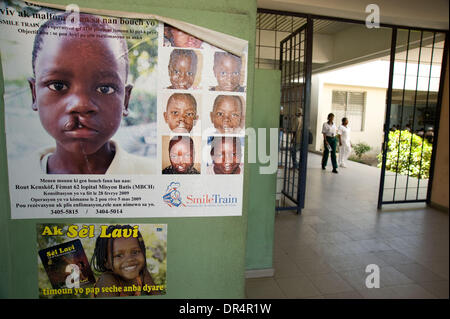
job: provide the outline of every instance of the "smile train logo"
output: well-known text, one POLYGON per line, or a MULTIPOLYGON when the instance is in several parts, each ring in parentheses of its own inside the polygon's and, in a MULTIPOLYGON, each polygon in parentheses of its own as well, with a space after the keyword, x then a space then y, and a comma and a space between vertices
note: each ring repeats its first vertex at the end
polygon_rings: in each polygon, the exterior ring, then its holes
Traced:
POLYGON ((165 203, 171 207, 175 206, 176 207, 182 206, 185 207, 186 205, 182 202, 181 195, 178 189, 180 187, 180 183, 176 182, 171 182, 168 187, 167 186, 166 192, 163 196, 163 199, 165 203))

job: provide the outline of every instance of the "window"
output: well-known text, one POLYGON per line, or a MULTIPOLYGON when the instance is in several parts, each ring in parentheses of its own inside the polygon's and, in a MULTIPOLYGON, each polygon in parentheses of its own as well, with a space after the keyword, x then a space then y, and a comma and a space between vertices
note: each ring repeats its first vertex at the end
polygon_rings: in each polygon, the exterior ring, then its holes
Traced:
POLYGON ((365 100, 366 92, 332 91, 332 111, 335 115, 335 122, 338 126, 340 124, 343 117, 347 117, 349 121, 349 125, 353 131, 364 131, 364 112, 365 100))

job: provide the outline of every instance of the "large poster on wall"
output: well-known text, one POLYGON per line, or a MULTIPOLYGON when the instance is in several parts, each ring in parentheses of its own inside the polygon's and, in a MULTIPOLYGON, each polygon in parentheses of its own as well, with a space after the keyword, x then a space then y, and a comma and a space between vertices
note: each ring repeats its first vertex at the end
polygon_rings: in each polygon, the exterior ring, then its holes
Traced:
POLYGON ((243 169, 247 74, 247 50, 237 56, 160 19, 101 14, 68 12, 18 1, 0 1, 0 49, 4 87, 3 94, 11 209, 12 219, 86 217, 168 217, 191 216, 229 216, 242 214, 243 169))

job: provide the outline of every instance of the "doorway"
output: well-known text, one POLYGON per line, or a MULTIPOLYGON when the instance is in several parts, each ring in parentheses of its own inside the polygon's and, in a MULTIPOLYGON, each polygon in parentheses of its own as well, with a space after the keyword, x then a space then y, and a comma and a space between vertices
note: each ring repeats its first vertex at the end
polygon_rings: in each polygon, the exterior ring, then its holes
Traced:
POLYGON ((281 146, 279 154, 279 163, 282 170, 283 181, 281 191, 284 200, 282 204, 278 205, 277 210, 296 210, 299 214, 304 207, 306 183, 304 178, 307 168, 307 155, 309 107, 305 106, 310 104, 312 45, 312 27, 311 20, 304 24, 280 43, 281 96, 281 106, 283 110, 283 127, 281 133, 281 146))
POLYGON ((282 118, 280 122, 281 130, 280 135, 277 210, 296 210, 300 212, 305 203, 305 187, 308 176, 306 165, 309 152, 322 152, 321 126, 329 112, 337 113, 336 124, 340 124, 340 117, 349 117, 352 121, 356 144, 369 144, 379 170, 379 194, 373 194, 374 198, 378 195, 378 208, 385 204, 422 201, 429 201, 432 180, 436 139, 440 114, 440 107, 443 63, 446 48, 445 33, 434 30, 416 30, 391 26, 383 26, 377 30, 365 28, 364 22, 258 9, 256 67, 263 68, 280 68, 282 73, 281 94, 282 118), (293 47, 302 43, 301 37, 295 41, 296 31, 307 30, 308 24, 313 31, 310 37, 312 50, 310 64, 311 80, 302 82, 308 67, 306 60, 302 61, 293 47), (402 146, 396 156, 392 146, 395 135, 390 132, 394 123, 399 126, 398 131, 411 130, 411 134, 399 133, 399 141, 409 137, 409 152, 405 152, 402 146), (301 141, 297 142, 295 128, 298 115, 298 108, 302 110, 301 141), (344 83, 333 83, 330 78, 342 77, 342 71, 346 68, 352 68, 344 83), (418 148, 414 146, 418 136, 422 141, 421 155, 417 158, 418 148), (387 165, 396 161, 406 163, 401 171, 398 166, 387 165), (374 71, 376 79, 384 83, 373 85, 369 80, 374 80, 374 71), (401 160, 403 153, 408 153, 406 160, 401 160), (274 35, 274 42, 268 40, 270 34, 274 35), (423 89, 426 82, 430 83, 429 88, 423 89), (422 173, 416 174, 417 166, 422 173), (310 86, 309 90, 305 89, 306 84, 310 86), (324 80, 325 73, 329 79, 324 80))
POLYGON ((382 205, 417 202, 430 202, 434 163, 442 97, 444 72, 447 53, 447 41, 445 33, 433 31, 397 28, 393 28, 390 61, 390 69, 385 122, 378 208, 382 209, 382 205))

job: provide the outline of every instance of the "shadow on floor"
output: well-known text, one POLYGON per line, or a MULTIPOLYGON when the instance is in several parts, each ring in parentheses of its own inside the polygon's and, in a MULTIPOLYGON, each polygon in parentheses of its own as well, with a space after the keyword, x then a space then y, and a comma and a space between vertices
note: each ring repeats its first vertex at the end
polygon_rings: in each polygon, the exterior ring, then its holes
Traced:
POLYGON ((348 167, 339 169, 339 174, 332 174, 330 164, 326 171, 322 171, 320 165, 320 156, 310 153, 308 159, 308 170, 305 207, 301 215, 288 211, 275 214, 274 262, 275 276, 268 278, 255 278, 246 280, 246 297, 251 298, 343 298, 347 299, 368 298, 396 299, 401 298, 449 298, 449 233, 448 214, 427 207, 423 204, 413 204, 389 206, 380 211, 376 210, 380 169, 350 161, 348 167), (368 274, 364 271, 369 264, 376 264, 380 270, 380 288, 367 288, 365 284, 368 274))

